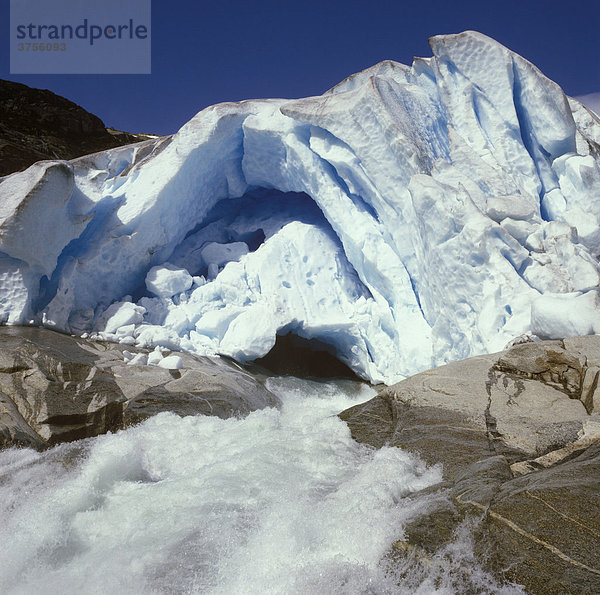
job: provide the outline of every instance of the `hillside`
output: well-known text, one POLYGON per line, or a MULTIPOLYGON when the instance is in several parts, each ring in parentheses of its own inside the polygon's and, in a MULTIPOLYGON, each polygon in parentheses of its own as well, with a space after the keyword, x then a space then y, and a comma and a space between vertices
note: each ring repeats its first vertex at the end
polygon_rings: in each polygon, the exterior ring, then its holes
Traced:
POLYGON ((0 79, 0 176, 22 170, 37 161, 51 159, 71 159, 84 155, 148 139, 148 135, 139 135, 107 129, 101 119, 74 103, 48 90, 34 89, 22 84, 0 79))

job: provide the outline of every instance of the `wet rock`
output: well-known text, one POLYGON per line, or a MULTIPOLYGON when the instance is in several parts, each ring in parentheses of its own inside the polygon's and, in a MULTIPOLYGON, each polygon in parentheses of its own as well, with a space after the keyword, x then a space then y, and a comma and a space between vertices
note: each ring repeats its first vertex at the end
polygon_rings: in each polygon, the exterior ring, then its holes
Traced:
POLYGON ((44 329, 25 327, 0 327, 0 447, 15 445, 40 448, 58 443, 97 435, 139 422, 161 411, 172 411, 180 415, 206 414, 226 417, 277 404, 277 398, 249 374, 235 364, 219 358, 199 358, 181 353, 183 369, 171 370, 155 366, 128 365, 123 354, 125 347, 116 344, 96 342, 57 333, 44 329))
POLYGON ((200 358, 186 354, 179 354, 183 361, 183 370, 169 370, 156 366, 128 366, 121 364, 113 366, 117 381, 127 397, 123 421, 125 425, 132 425, 162 411, 170 411, 182 416, 200 414, 217 416, 223 418, 245 414, 251 411, 278 404, 277 398, 264 387, 261 383, 235 363, 223 358, 200 358))
POLYGON ((597 394, 600 363, 600 337, 591 336, 554 341, 519 344, 500 354, 472 358, 420 374, 381 391, 378 397, 341 413, 356 440, 380 447, 386 444, 415 451, 430 464, 443 463, 445 481, 413 496, 423 513, 405 529, 405 536, 388 555, 401 566, 406 555, 429 561, 450 546, 463 526, 472 526, 473 548, 479 562, 501 580, 523 585, 528 593, 600 593, 600 521, 597 514, 600 506, 600 420, 597 394))
MULTIPOLYGON (((486 429, 484 418, 478 423, 464 413, 430 406, 409 405, 385 393, 365 403, 355 406, 341 413, 340 418, 347 422, 355 440, 379 448, 384 445, 396 446, 412 452, 417 452, 421 458, 431 465, 442 462, 446 479, 452 479, 456 473, 471 463, 494 454, 486 429)), ((516 450, 514 458, 522 457, 522 453, 516 450)))
POLYGON ((600 521, 597 512, 600 508, 600 442, 596 442, 574 458, 551 467, 503 482, 485 507, 480 504, 475 506, 465 498, 464 503, 475 508, 474 513, 483 516, 477 534, 477 548, 489 569, 525 586, 529 593, 600 593, 600 554, 598 547, 600 536, 600 521))
MULTIPOLYGON (((391 408, 401 404, 410 407, 414 416, 419 408, 432 408, 438 410, 442 418, 446 415, 461 416, 461 423, 475 432, 485 432, 489 448, 480 452, 482 456, 504 454, 512 461, 526 457, 537 457, 560 448, 576 440, 594 411, 594 399, 598 400, 598 372, 600 368, 600 337, 583 337, 565 340, 518 344, 499 354, 474 357, 416 375, 381 392, 380 397, 389 400, 391 408)), ((430 418, 431 412, 422 411, 425 417, 430 418)))
MULTIPOLYGON (((111 374, 96 365, 96 358, 70 337, 38 329, 24 329, 2 328, 0 335, 0 391, 3 397, 3 413, 14 418, 13 428, 21 428, 15 436, 22 445, 33 432, 32 446, 50 445, 60 442, 78 439, 117 429, 121 423, 124 398, 122 391, 111 374), (32 431, 21 433, 23 420, 32 431)), ((3 433, 10 436, 13 431, 9 429, 3 433)))
POLYGON ((6 395, 0 392, 0 447, 13 445, 22 447, 31 446, 38 448, 43 446, 44 442, 41 438, 27 423, 12 400, 6 395))

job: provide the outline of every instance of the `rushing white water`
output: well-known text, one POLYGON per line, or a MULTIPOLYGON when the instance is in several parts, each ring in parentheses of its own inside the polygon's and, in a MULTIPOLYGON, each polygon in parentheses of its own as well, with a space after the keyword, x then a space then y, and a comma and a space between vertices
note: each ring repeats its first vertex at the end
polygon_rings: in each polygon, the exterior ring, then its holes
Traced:
MULTIPOLYGON (((391 572, 381 560, 419 506, 405 496, 441 480, 440 467, 428 468, 416 457, 396 448, 372 449, 355 443, 336 413, 373 395, 372 389, 351 382, 321 383, 279 378, 270 380, 270 388, 282 398, 282 408, 257 411, 244 418, 227 420, 202 416, 182 418, 165 412, 129 430, 57 447, 44 453, 12 449, 0 453, 0 592, 8 594, 131 593, 452 593, 451 582, 439 579, 452 570, 429 570, 424 574, 391 572)), ((468 570, 483 591, 490 592, 496 588, 480 570, 468 570)), ((469 557, 466 544, 458 555, 448 554, 460 566, 469 557)))

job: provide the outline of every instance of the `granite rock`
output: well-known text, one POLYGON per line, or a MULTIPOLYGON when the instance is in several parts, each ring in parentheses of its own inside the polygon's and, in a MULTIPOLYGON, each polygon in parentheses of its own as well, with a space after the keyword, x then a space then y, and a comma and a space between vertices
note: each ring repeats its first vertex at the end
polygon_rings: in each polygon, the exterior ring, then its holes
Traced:
POLYGON ((499 354, 472 358, 422 373, 383 390, 373 399, 339 414, 346 420, 356 440, 375 446, 394 445, 418 453, 428 464, 443 464, 443 482, 413 496, 423 513, 405 528, 405 534, 389 554, 390 561, 404 567, 406 557, 428 567, 455 543, 465 526, 470 526, 473 551, 480 564, 500 580, 523 585, 528 593, 600 593, 600 524, 597 513, 600 508, 600 417, 597 394, 600 363, 600 336, 587 336, 554 341, 520 343, 499 354))
POLYGON ((123 353, 133 348, 111 343, 96 342, 34 327, 0 327, 0 447, 15 445, 39 448, 113 431, 141 421, 161 411, 171 411, 181 415, 203 414, 224 417, 246 413, 263 407, 277 405, 278 401, 260 382, 237 365, 222 358, 201 358, 181 353, 183 369, 171 370, 156 366, 129 365, 123 353))

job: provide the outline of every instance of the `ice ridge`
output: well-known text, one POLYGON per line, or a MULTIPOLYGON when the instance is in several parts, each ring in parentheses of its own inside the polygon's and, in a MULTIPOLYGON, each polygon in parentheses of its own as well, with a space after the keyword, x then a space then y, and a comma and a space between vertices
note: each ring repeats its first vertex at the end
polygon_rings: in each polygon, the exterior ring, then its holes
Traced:
POLYGON ((176 134, 72 160, 39 162, 23 172, 0 179, 0 320, 7 324, 41 324, 67 332, 138 345, 231 356, 244 363, 266 355, 278 335, 290 332, 328 344, 358 375, 375 382, 392 382, 434 365, 500 349, 518 336, 559 337, 599 331, 598 297, 600 242, 600 120, 524 59, 481 33, 469 31, 430 39, 433 57, 416 59, 410 67, 388 60, 354 75, 321 96, 295 100, 272 99, 219 104, 201 111, 176 134))

